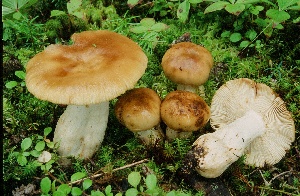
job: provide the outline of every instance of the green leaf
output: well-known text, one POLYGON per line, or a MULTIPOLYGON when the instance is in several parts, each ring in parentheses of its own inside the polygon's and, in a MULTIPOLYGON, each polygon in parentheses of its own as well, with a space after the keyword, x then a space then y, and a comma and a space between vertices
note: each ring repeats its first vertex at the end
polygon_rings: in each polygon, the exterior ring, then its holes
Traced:
POLYGON ((17 161, 20 166, 23 166, 27 164, 27 159, 25 155, 24 157, 24 155, 20 153, 17 157, 17 161))
POLYGON ((18 85, 18 82, 14 81, 10 81, 5 84, 6 88, 11 89, 18 85))
POLYGON ((300 17, 299 17, 295 19, 294 18, 293 23, 299 23, 300 21, 300 17))
POLYGON ((91 192, 91 196, 105 196, 105 194, 104 194, 98 190, 97 191, 93 190, 91 192))
POLYGON ((46 177, 42 179, 40 183, 40 185, 42 193, 47 194, 48 194, 48 193, 51 189, 51 180, 47 177, 46 177))
POLYGON ((231 34, 230 38, 229 38, 231 42, 237 42, 241 40, 242 39, 242 35, 239 33, 235 33, 231 34))
POLYGON ((226 37, 230 37, 231 33, 230 31, 224 31, 223 33, 222 31, 221 37, 226 38, 226 37))
POLYGON ((16 0, 3 0, 2 2, 2 6, 13 9, 17 10, 15 9, 17 9, 18 1, 16 0))
POLYGON ((45 142, 44 141, 40 141, 36 144, 35 148, 37 151, 41 151, 44 150, 45 146, 45 142))
POLYGON ((50 149, 54 148, 55 145, 54 142, 48 142, 46 143, 47 147, 52 148, 50 149))
POLYGON ((242 48, 243 48, 247 47, 250 43, 250 42, 246 40, 241 42, 239 47, 242 48))
POLYGON ((145 18, 141 20, 140 23, 142 26, 149 28, 155 24, 155 20, 152 18, 145 18))
POLYGON ((105 194, 108 195, 110 194, 112 189, 111 185, 108 185, 105 189, 105 194))
POLYGON ((150 30, 152 30, 156 32, 159 32, 164 30, 168 28, 168 26, 166 24, 162 23, 158 23, 154 24, 151 28, 150 26, 150 30))
POLYGON ((139 172, 131 172, 128 176, 128 180, 129 184, 136 188, 138 184, 139 184, 141 180, 141 176, 139 172))
POLYGON ((266 13, 267 16, 273 20, 279 23, 283 22, 284 21, 289 19, 290 17, 290 16, 287 12, 283 11, 281 11, 274 9, 269 9, 266 13))
POLYGON ((35 157, 38 158, 36 157, 40 157, 38 156, 42 153, 41 152, 36 150, 32 150, 31 152, 30 150, 30 154, 35 157))
POLYGON ((247 4, 253 4, 261 2, 261 0, 238 0, 234 3, 238 4, 236 3, 247 4))
POLYGON ((14 12, 15 12, 15 10, 7 7, 2 6, 2 17, 3 17, 14 12))
POLYGON ((128 5, 130 9, 132 8, 139 3, 139 0, 128 0, 127 2, 127 6, 128 5))
POLYGON ((249 10, 251 11, 249 12, 255 15, 258 15, 260 11, 261 11, 265 8, 262 6, 251 6, 249 10))
POLYGON ((53 196, 66 196, 68 195, 60 191, 53 191, 53 196))
POLYGON ((215 11, 220 10, 226 7, 226 5, 231 4, 228 2, 223 1, 219 1, 217 2, 216 2, 210 5, 206 8, 204 12, 205 14, 210 12, 214 12, 215 11))
POLYGON ((148 28, 143 26, 137 26, 130 28, 130 30, 131 32, 139 34, 140 33, 144 33, 148 31, 148 28))
POLYGON ((77 196, 82 195, 83 192, 80 188, 76 187, 72 187, 72 188, 71 192, 72 196, 77 196))
POLYGON ((76 11, 77 12, 72 12, 72 15, 76 16, 77 18, 84 19, 84 12, 80 12, 76 11))
POLYGON ((24 141, 21 142, 21 149, 24 151, 28 149, 28 147, 29 149, 32 144, 32 142, 31 138, 26 138, 22 140, 24 141))
POLYGON ((69 185, 65 184, 61 184, 57 189, 57 191, 59 191, 67 195, 68 194, 71 192, 71 187, 69 185))
POLYGON ((203 2, 203 0, 189 0, 189 3, 193 4, 197 4, 203 2))
POLYGON ((82 172, 78 172, 74 174, 71 176, 71 182, 74 182, 75 181, 83 178, 86 177, 86 174, 82 172))
POLYGON ((86 179, 84 180, 82 186, 83 184, 83 190, 85 190, 89 188, 90 186, 91 188, 92 182, 93 184, 92 180, 88 179, 86 179))
POLYGON ((177 15, 178 19, 182 22, 186 22, 187 21, 190 8, 190 4, 188 0, 187 0, 183 1, 183 2, 179 4, 177 11, 177 15))
POLYGON ((235 15, 239 15, 245 8, 245 5, 243 4, 230 4, 226 6, 225 9, 226 11, 230 13, 235 15))
POLYGON ((255 30, 251 29, 252 30, 248 30, 245 34, 245 36, 251 40, 251 41, 255 39, 257 35, 257 32, 255 30))
POLYGON ((46 127, 44 130, 44 136, 45 136, 49 135, 52 131, 52 128, 50 127, 46 127))
POLYGON ((68 13, 72 14, 80 8, 82 3, 82 0, 71 0, 67 3, 67 7, 68 13))
POLYGON ((152 190, 156 188, 157 183, 157 179, 155 175, 153 174, 151 174, 147 176, 145 180, 146 185, 148 189, 152 190))
POLYGON ((125 196, 137 196, 139 192, 138 190, 134 188, 132 188, 128 189, 125 193, 125 196))
POLYGON ((263 28, 267 26, 268 24, 266 20, 260 18, 256 18, 258 19, 255 19, 255 23, 259 26, 263 28))
POLYGON ((300 0, 277 0, 277 3, 279 7, 279 10, 284 10, 288 9, 291 5, 295 4, 300 0))
POLYGON ((66 13, 64 11, 56 10, 52 10, 51 13, 50 17, 60 16, 61 15, 65 15, 66 13))

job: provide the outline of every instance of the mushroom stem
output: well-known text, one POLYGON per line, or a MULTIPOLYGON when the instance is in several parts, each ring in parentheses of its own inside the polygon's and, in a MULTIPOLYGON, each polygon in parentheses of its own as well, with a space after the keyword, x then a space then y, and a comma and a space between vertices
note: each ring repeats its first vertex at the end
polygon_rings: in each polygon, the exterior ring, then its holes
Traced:
POLYGON ((182 90, 191 92, 197 94, 202 97, 205 97, 205 89, 203 85, 197 86, 190 85, 178 84, 177 86, 177 90, 182 90))
POLYGON ((148 130, 143 131, 139 131, 135 133, 136 135, 144 144, 149 145, 154 145, 158 142, 163 140, 164 136, 164 135, 160 126, 161 125, 158 125, 148 130))
POLYGON ((243 155, 244 153, 245 148, 257 137, 261 135, 265 132, 265 125, 262 116, 252 110, 250 110, 243 116, 234 121, 223 128, 219 129, 213 133, 224 142, 228 147, 228 148, 232 149, 231 152, 232 153, 239 157, 243 155))
POLYGON ((192 151, 194 155, 198 160, 198 165, 196 168, 197 172, 201 175, 208 178, 214 178, 220 176, 231 164, 239 159, 244 153, 246 147, 256 138, 260 136, 265 132, 266 128, 261 115, 252 110, 248 111, 245 115, 241 117, 224 127, 212 133, 209 133, 201 136, 194 142, 192 151))
POLYGON ((61 116, 58 122, 54 133, 54 137, 53 141, 59 143, 58 153, 63 157, 72 156, 78 157, 83 159, 90 158, 96 151, 101 144, 104 138, 105 132, 107 126, 109 111, 109 102, 103 102, 99 104, 81 106, 73 105, 68 105, 65 111, 61 116))
POLYGON ((169 127, 167 127, 166 130, 166 137, 168 141, 171 141, 177 138, 184 139, 186 139, 192 136, 192 132, 184 131, 177 131, 169 127))

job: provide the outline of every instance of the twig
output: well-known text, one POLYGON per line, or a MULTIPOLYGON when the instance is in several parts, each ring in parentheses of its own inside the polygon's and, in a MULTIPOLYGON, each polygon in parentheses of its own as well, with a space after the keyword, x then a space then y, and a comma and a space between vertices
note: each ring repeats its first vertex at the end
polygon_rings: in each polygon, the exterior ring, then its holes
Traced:
MULTIPOLYGON (((143 160, 129 164, 118 168, 112 170, 112 172, 115 172, 121 170, 138 165, 142 163, 150 161, 147 159, 143 159, 143 160)), ((101 176, 105 174, 104 173, 100 173, 100 174, 93 175, 82 179, 78 180, 68 183, 68 185, 70 185, 78 183, 83 181, 87 179, 96 178, 101 176)))
POLYGON ((266 186, 270 186, 272 181, 281 176, 287 173, 290 173, 292 171, 286 171, 279 174, 273 177, 269 182, 266 180, 265 179, 263 176, 262 172, 261 171, 260 169, 259 171, 264 181, 266 186))

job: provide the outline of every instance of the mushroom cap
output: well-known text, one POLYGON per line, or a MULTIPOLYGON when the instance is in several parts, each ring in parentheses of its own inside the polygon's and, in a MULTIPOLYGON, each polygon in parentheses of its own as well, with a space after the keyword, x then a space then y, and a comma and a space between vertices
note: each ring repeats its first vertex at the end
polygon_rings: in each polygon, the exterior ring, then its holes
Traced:
POLYGON ((104 30, 88 31, 73 34, 71 38, 73 41, 73 45, 63 45, 57 44, 48 46, 44 51, 37 54, 28 62, 26 69, 26 85, 29 91, 38 98, 44 100, 59 104, 66 104, 81 105, 96 104, 104 101, 108 101, 118 96, 127 90, 133 88, 144 72, 147 66, 148 59, 140 47, 134 42, 128 38, 117 33, 104 30))
POLYGON ((213 59, 211 53, 205 48, 199 45, 189 42, 182 42, 174 45, 169 49, 167 50, 162 59, 162 67, 165 75, 172 81, 178 84, 197 86, 204 84, 208 80, 210 71, 213 65, 213 59))
POLYGON ((165 98, 162 102, 161 107, 161 117, 167 126, 172 129, 178 131, 197 131, 207 123, 209 119, 210 115, 210 108, 202 98, 196 94, 188 91, 176 90, 177 91, 170 92, 165 98))
POLYGON ((264 121, 266 129, 262 135, 253 140, 245 150, 245 163, 249 165, 253 165, 258 167, 262 167, 266 164, 273 165, 280 161, 290 147, 291 143, 295 140, 295 125, 291 114, 287 109, 284 102, 271 88, 264 84, 255 82, 246 78, 242 78, 228 81, 217 90, 212 100, 211 107, 211 118, 210 122, 212 127, 215 129, 219 129, 241 117, 248 111, 252 110, 261 115, 264 121))
POLYGON ((127 128, 133 132, 144 131, 148 130, 154 127, 160 123, 160 110, 161 100, 157 93, 153 90, 148 88, 136 88, 128 91, 124 94, 118 98, 115 107, 115 114, 120 123, 127 127, 127 128))

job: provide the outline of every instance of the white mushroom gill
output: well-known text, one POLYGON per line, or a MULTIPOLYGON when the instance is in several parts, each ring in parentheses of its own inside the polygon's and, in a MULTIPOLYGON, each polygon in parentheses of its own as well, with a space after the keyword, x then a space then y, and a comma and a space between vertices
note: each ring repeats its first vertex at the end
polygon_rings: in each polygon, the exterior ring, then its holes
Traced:
POLYGON ((54 137, 53 141, 59 143, 58 151, 62 157, 67 156, 75 156, 83 159, 91 157, 101 144, 104 138, 105 132, 107 126, 109 111, 109 102, 103 102, 98 104, 83 106, 72 105, 68 105, 66 109, 60 118, 58 122, 55 130, 54 137))

